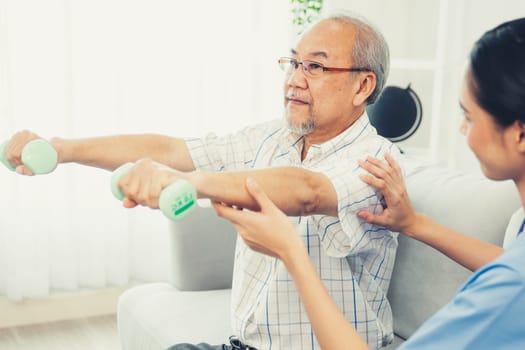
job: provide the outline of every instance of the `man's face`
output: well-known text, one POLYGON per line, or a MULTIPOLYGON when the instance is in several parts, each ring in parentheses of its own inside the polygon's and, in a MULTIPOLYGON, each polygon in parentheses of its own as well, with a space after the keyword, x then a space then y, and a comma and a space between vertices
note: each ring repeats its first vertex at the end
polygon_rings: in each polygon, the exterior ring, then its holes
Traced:
MULTIPOLYGON (((321 142, 325 141, 335 136, 348 127, 355 118, 356 108, 353 104, 353 97, 359 88, 359 73, 327 71, 316 77, 306 77, 302 69, 302 64, 297 69, 293 69, 286 75, 284 87, 285 96, 284 101, 286 119, 291 130, 304 135, 308 135, 321 142)), ((291 53, 293 58, 300 62, 304 60, 315 61, 327 67, 349 68, 353 65, 351 52, 354 40, 355 32, 351 25, 331 20, 325 20, 315 25, 308 31, 304 33, 291 53)))

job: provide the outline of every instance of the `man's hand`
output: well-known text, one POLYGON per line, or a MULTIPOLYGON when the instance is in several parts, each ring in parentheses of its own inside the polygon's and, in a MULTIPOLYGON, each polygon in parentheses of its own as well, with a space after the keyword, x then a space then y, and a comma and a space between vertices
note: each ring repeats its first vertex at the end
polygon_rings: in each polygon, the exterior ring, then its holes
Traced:
POLYGON ((134 166, 125 174, 121 178, 118 184, 125 197, 123 201, 124 208, 132 208, 138 205, 146 206, 155 209, 159 209, 159 197, 162 190, 169 185, 178 179, 184 179, 188 176, 186 174, 149 159, 143 159, 136 162, 134 166))
POLYGON ((6 159, 9 163, 15 167, 15 171, 19 174, 24 175, 33 175, 32 171, 22 163, 22 152, 24 148, 29 142, 34 140, 41 139, 41 137, 35 133, 27 130, 23 130, 16 133, 12 136, 7 145, 5 149, 5 155, 6 159))

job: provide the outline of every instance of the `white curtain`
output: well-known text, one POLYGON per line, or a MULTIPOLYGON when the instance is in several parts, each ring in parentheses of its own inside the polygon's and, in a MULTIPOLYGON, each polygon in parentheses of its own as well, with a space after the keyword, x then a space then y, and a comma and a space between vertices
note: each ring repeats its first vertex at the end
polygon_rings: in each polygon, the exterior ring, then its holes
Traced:
MULTIPOLYGON (((276 63, 278 56, 288 53, 292 34, 289 2, 280 0, 173 1, 168 0, 0 0, 0 139, 6 139, 16 130, 29 129, 45 137, 60 136, 72 138, 113 134, 154 132, 179 136, 199 136, 210 131, 223 134, 248 124, 281 117, 282 77, 276 63)), ((13 300, 45 296, 55 291, 123 285, 136 281, 169 280, 168 226, 166 219, 158 212, 143 208, 125 210, 112 196, 109 189, 110 173, 75 165, 61 165, 54 173, 44 176, 20 177, 4 168, 0 168, 0 294, 13 300)))

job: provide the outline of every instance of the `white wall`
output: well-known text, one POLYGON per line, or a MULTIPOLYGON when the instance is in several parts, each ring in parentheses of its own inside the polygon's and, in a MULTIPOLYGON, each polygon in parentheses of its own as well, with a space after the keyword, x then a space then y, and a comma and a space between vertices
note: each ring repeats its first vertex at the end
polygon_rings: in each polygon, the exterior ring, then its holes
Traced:
POLYGON ((479 172, 479 166, 458 131, 461 118, 458 102, 459 85, 462 77, 462 71, 473 43, 485 31, 506 20, 525 16, 525 0, 395 0, 369 0, 365 1, 325 0, 324 11, 329 12, 341 9, 352 11, 362 15, 372 22, 383 32, 391 48, 392 67, 388 85, 408 86, 409 82, 422 100, 423 108, 423 122, 417 133, 400 145, 406 150, 425 154, 431 159, 444 165, 471 172, 479 172))

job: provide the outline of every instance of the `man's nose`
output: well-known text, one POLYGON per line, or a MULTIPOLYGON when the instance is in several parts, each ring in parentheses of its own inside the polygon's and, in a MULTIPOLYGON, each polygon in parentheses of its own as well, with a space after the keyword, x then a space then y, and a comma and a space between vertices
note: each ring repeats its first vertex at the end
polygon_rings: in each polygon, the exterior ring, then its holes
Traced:
POLYGON ((291 70, 291 72, 287 76, 286 81, 287 85, 295 87, 303 88, 307 88, 308 86, 308 82, 305 75, 302 64, 299 64, 296 68, 291 70))

